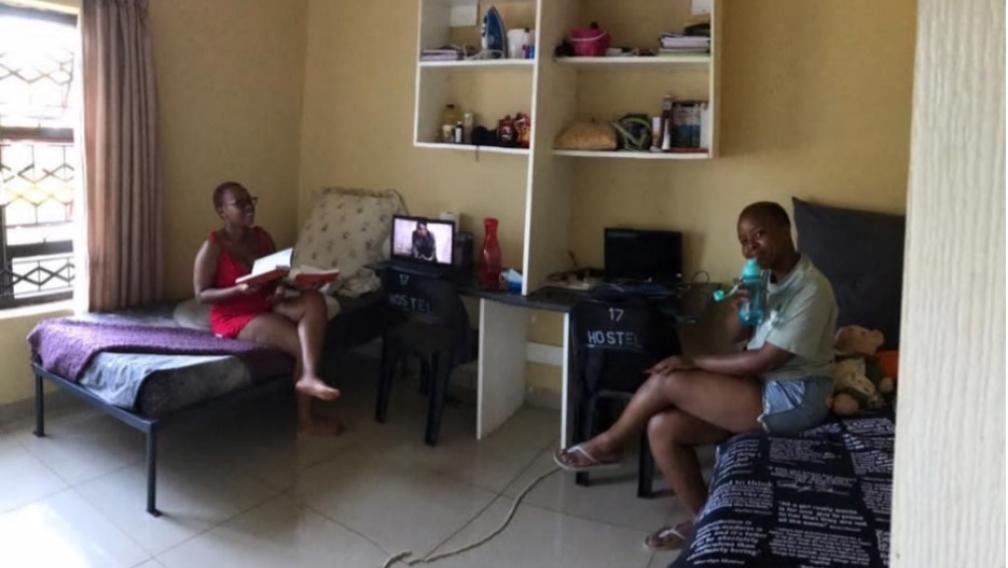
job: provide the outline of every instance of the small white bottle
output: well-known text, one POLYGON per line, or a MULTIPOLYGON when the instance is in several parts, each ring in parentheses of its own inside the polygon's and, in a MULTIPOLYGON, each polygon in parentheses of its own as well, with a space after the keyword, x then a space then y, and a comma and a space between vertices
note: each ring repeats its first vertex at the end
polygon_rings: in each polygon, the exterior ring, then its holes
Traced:
POLYGON ((475 117, 473 112, 465 112, 463 119, 463 144, 472 144, 472 132, 475 125, 475 117))

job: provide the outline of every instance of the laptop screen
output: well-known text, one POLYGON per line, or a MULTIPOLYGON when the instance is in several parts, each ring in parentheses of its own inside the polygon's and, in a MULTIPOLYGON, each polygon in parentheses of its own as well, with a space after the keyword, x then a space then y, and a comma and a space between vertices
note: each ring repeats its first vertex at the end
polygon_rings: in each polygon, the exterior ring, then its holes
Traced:
POLYGON ((393 223, 391 236, 392 248, 392 258, 398 260, 405 260, 447 266, 452 265, 455 227, 454 222, 441 220, 401 216, 393 216, 393 223))
POLYGON ((664 283, 671 283, 681 281, 682 265, 682 232, 664 231, 605 228, 604 257, 606 279, 610 281, 652 281, 664 283))

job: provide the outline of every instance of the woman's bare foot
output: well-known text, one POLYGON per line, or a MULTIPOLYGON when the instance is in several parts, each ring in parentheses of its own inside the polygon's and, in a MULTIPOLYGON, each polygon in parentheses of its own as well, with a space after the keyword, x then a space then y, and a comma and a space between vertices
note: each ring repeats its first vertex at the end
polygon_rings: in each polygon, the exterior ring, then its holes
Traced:
POLYGON ((299 434, 313 436, 338 436, 342 434, 345 429, 344 425, 340 419, 333 416, 328 416, 316 414, 306 421, 302 421, 299 425, 299 434))
POLYGON ((328 401, 332 401, 338 399, 341 393, 338 389, 326 385, 320 378, 315 376, 306 375, 296 382, 295 387, 298 392, 314 398, 328 401))

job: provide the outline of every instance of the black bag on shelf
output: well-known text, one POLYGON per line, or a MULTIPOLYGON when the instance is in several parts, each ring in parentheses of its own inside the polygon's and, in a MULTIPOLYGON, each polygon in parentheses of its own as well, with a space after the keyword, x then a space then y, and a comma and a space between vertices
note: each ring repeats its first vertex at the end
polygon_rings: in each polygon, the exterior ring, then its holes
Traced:
POLYGON ((490 130, 483 126, 478 126, 473 128, 472 135, 472 144, 479 146, 498 146, 499 144, 496 130, 490 130))

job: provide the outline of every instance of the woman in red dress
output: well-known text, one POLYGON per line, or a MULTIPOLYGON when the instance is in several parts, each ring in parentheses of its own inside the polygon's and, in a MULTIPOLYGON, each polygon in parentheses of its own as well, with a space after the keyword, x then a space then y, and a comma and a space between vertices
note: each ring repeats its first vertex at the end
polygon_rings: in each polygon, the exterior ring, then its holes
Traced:
POLYGON ((294 377, 298 401, 299 430, 304 433, 338 435, 342 430, 342 424, 337 419, 312 414, 311 398, 332 401, 340 396, 339 390, 326 385, 317 372, 327 320, 324 298, 316 291, 303 291, 299 297, 283 300, 276 285, 260 287, 236 283, 236 279, 250 273, 254 260, 275 251, 275 244, 267 232, 254 224, 256 199, 238 182, 224 182, 216 188, 213 195, 214 207, 224 223, 223 228, 212 232, 197 253, 194 270, 194 287, 196 299, 201 303, 211 305, 210 327, 217 336, 253 341, 282 349, 297 360, 294 377))

